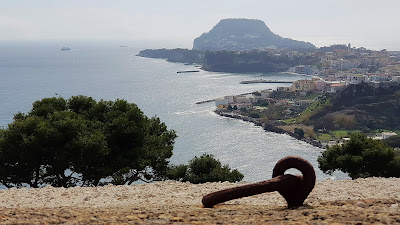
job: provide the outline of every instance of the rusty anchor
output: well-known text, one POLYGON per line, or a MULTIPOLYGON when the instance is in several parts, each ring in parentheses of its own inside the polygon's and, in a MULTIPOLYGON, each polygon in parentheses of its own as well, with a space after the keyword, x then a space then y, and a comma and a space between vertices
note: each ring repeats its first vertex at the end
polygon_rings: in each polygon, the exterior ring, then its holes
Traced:
POLYGON ((205 207, 212 207, 217 204, 227 201, 244 197, 246 197, 263 193, 277 191, 284 197, 288 205, 288 208, 296 208, 303 205, 304 201, 315 186, 316 175, 313 166, 306 160, 297 156, 288 156, 278 161, 273 170, 273 178, 269 180, 247 185, 232 188, 211 193, 203 197, 202 202, 205 207), (284 174, 285 171, 292 168, 298 169, 304 176, 298 175, 284 174))

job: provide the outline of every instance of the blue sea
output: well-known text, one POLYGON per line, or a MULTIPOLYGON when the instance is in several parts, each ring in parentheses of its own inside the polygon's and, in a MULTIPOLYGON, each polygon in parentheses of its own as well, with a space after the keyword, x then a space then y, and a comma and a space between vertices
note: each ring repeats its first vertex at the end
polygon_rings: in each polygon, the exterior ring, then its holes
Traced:
POLYGON ((288 155, 297 155, 309 160, 316 170, 318 181, 328 178, 339 179, 348 179, 347 175, 338 172, 330 176, 322 173, 318 168, 317 158, 322 150, 286 135, 268 132, 250 123, 218 116, 213 111, 215 107, 214 103, 196 104, 196 102, 231 95, 235 95, 269 88, 274 89, 278 86, 287 86, 291 84, 238 84, 242 80, 264 79, 292 81, 300 79, 309 79, 309 77, 283 73, 259 74, 236 74, 201 71, 197 73, 175 73, 178 71, 195 69, 193 65, 185 65, 181 63, 171 63, 161 59, 138 58, 136 54, 141 50, 140 46, 119 47, 121 44, 109 43, 78 43, 69 45, 71 51, 61 51, 62 44, 56 43, 22 42, 1 42, 0 50, 0 126, 5 127, 12 122, 13 115, 18 112, 29 112, 34 101, 47 97, 61 96, 67 98, 76 95, 84 95, 106 100, 124 99, 135 104, 148 116, 157 116, 171 129, 175 129, 178 135, 170 163, 175 164, 186 163, 195 156, 199 156, 206 152, 212 154, 224 164, 228 164, 232 168, 237 169, 244 174, 244 180, 254 182, 271 178, 273 167, 278 160, 288 155))

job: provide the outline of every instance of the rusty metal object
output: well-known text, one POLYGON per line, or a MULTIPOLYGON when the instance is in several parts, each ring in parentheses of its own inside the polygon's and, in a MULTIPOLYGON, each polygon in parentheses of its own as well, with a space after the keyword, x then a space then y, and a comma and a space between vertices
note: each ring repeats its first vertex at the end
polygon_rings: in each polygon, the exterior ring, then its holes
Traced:
POLYGON ((316 175, 312 165, 304 159, 296 156, 288 156, 278 161, 273 170, 273 178, 269 180, 247 185, 237 187, 211 193, 203 197, 202 202, 205 207, 211 207, 217 204, 227 201, 240 198, 268 192, 278 191, 286 200, 289 208, 295 208, 303 205, 304 201, 315 186, 316 175), (297 175, 284 174, 284 172, 292 167, 302 172, 303 176, 297 175))

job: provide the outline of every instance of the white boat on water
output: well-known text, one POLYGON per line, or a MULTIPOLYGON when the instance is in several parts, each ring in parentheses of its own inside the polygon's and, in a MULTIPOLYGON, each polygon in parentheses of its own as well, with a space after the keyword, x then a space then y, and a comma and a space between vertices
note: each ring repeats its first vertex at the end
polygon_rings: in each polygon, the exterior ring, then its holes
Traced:
POLYGON ((62 51, 66 51, 71 50, 69 47, 62 47, 61 49, 62 51))

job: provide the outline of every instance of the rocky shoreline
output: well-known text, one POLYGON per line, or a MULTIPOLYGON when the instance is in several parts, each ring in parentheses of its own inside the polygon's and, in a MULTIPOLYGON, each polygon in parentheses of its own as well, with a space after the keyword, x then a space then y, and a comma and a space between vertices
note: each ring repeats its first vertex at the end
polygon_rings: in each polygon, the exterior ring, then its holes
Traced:
POLYGON ((315 147, 326 149, 325 148, 319 141, 308 138, 302 138, 300 137, 296 134, 292 132, 284 130, 272 124, 268 123, 263 123, 259 120, 255 118, 250 117, 237 114, 230 113, 226 113, 219 110, 215 110, 215 113, 221 116, 222 116, 230 118, 239 119, 248 122, 250 122, 257 126, 260 126, 266 131, 282 134, 286 134, 294 138, 307 143, 315 147))
POLYGON ((248 182, 232 183, 216 183, 194 184, 171 181, 137 185, 125 186, 84 187, 60 188, 47 187, 43 188, 29 188, 0 190, 0 224, 334 224, 400 224, 400 178, 369 178, 365 179, 332 181, 334 180, 317 181, 315 188, 306 200, 304 206, 296 209, 287 209, 285 200, 276 192, 262 194, 255 196, 234 200, 218 205, 213 208, 204 208, 201 203, 202 197, 208 193, 245 184, 248 182))

